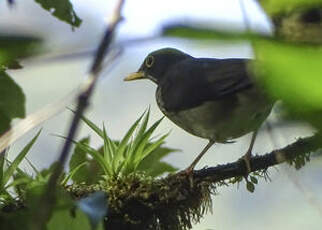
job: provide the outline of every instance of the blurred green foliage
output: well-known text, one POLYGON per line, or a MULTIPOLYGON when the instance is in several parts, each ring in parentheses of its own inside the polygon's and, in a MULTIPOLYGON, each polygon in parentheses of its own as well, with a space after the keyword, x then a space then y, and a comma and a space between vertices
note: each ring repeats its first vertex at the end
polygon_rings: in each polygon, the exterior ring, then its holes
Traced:
POLYGON ((14 200, 14 197, 10 194, 9 190, 11 187, 15 188, 19 186, 21 184, 26 183, 26 180, 22 180, 21 178, 17 178, 16 179, 15 174, 20 172, 18 167, 19 165, 26 156, 29 151, 34 144, 40 134, 40 130, 35 136, 23 149, 16 157, 12 162, 9 162, 6 158, 5 153, 1 153, 0 156, 0 206, 6 204, 7 200, 8 201, 14 200), (12 181, 10 180, 15 179, 12 181))
MULTIPOLYGON (((55 163, 50 168, 39 171, 32 165, 31 165, 37 175, 32 176, 18 168, 18 167, 36 141, 40 134, 40 130, 36 135, 23 149, 11 163, 6 159, 5 154, 0 154, 0 229, 8 229, 17 230, 24 226, 25 229, 38 229, 38 222, 34 221, 36 210, 40 209, 39 202, 42 202, 43 194, 46 190, 49 177, 53 171, 55 163)), ((107 209, 107 201, 105 195, 94 196, 90 196, 84 201, 80 201, 76 204, 66 192, 59 186, 57 190, 57 200, 54 205, 53 214, 47 224, 46 229, 69 229, 82 229, 86 230, 103 229, 102 221, 107 209)))
MULTIPOLYGON (((143 172, 151 178, 159 176, 166 172, 173 172, 177 169, 161 160, 176 150, 162 147, 167 134, 155 139, 151 138, 162 119, 156 122, 148 129, 149 111, 137 119, 120 141, 112 140, 107 134, 105 127, 100 128, 83 116, 84 122, 103 140, 103 146, 97 149, 90 146, 90 137, 85 138, 75 143, 75 149, 69 164, 70 168, 66 174, 61 175, 56 195, 57 201, 54 205, 53 214, 46 224, 46 229, 50 230, 59 229, 95 229, 98 222, 102 222, 105 213, 98 218, 97 214, 107 210, 107 205, 98 211, 98 206, 102 204, 106 205, 106 200, 97 200, 96 204, 88 209, 82 209, 63 189, 69 181, 78 184, 98 184, 106 178, 115 178, 137 172, 143 172), (93 215, 97 222, 93 222, 93 215)), ((200 24, 187 25, 183 24, 172 24, 164 27, 161 35, 166 36, 200 40, 251 41, 254 51, 256 61, 252 63, 251 68, 260 83, 272 98, 282 99, 292 117, 307 120, 318 128, 322 128, 322 62, 322 46, 310 44, 309 40, 304 44, 286 42, 276 37, 257 34, 248 31, 244 32, 219 31, 200 24)), ((38 226, 34 213, 40 213, 38 209, 50 176, 53 171, 55 164, 46 170, 39 171, 30 163, 36 175, 32 176, 19 169, 19 165, 37 139, 39 132, 25 147, 12 162, 7 161, 4 154, 0 155, 0 229, 21 229, 22 225, 25 229, 33 229, 38 226)), ((10 127, 10 123, 13 118, 26 116, 24 106, 25 98, 21 89, 10 77, 6 72, 9 69, 22 68, 16 58, 26 57, 35 53, 39 45, 39 39, 25 36, 0 35, 0 135, 10 127)), ((293 11, 303 10, 316 7, 322 8, 322 0, 261 0, 260 2, 268 15, 275 15, 288 14, 293 11)), ((81 20, 76 14, 71 3, 67 0, 34 0, 46 10, 59 19, 69 24, 74 28, 80 26, 81 20)), ((309 159, 309 155, 302 155, 290 162, 297 168, 302 167, 309 159)), ((248 191, 254 192, 258 174, 251 174, 246 183, 248 191)), ((242 178, 235 178, 238 183, 242 178)), ((99 224, 98 229, 104 228, 99 224)))
POLYGON ((92 229, 89 220, 87 219, 85 214, 78 210, 74 211, 74 215, 69 209, 61 209, 63 210, 59 210, 55 211, 52 217, 47 225, 47 230, 90 230, 92 229))
POLYGON ((16 84, 14 80, 4 71, 0 71, 0 135, 7 130, 10 126, 11 120, 15 118, 23 118, 25 115, 25 96, 20 86, 16 84))
POLYGON ((10 205, 3 207, 0 211, 0 229, 18 230, 22 228, 29 230, 41 229, 54 230, 60 229, 61 230, 95 230, 93 229, 99 230, 103 229, 102 218, 99 219, 100 224, 97 223, 97 227, 92 227, 90 220, 90 216, 78 208, 76 204, 67 193, 60 188, 57 190, 56 195, 57 199, 54 205, 53 212, 50 218, 46 224, 46 226, 39 226, 40 223, 37 220, 37 216, 35 216, 40 206, 39 205, 43 196, 42 195, 46 189, 47 184, 40 185, 40 184, 28 188, 26 191, 26 197, 24 201, 16 206, 10 205))
POLYGON ((40 47, 41 41, 39 38, 29 36, 21 35, 16 35, 0 34, 0 67, 1 69, 5 69, 15 63, 15 59, 20 58, 24 58, 32 55, 38 52, 40 47))
POLYGON ((321 63, 322 59, 322 47, 291 44, 279 42, 260 41, 254 44, 256 58, 255 71, 261 76, 261 82, 265 84, 272 95, 277 98, 282 98, 288 104, 299 110, 317 110, 322 109, 322 80, 321 75, 322 71, 322 67, 321 63))
POLYGON ((10 128, 10 124, 12 119, 17 118, 23 118, 25 115, 25 96, 22 90, 6 72, 7 69, 18 69, 22 67, 16 59, 19 58, 27 57, 33 54, 38 50, 40 43, 40 39, 28 36, 8 35, 0 34, 0 135, 10 128))
POLYGON ((87 184, 91 184, 98 183, 104 173, 102 169, 99 165, 97 161, 89 156, 88 153, 81 148, 80 145, 89 145, 90 141, 89 137, 82 139, 75 144, 74 153, 73 151, 71 159, 69 162, 69 166, 70 170, 73 170, 85 163, 85 165, 78 169, 78 171, 70 178, 76 183, 80 183, 84 182, 87 184))
POLYGON ((270 15, 288 13, 295 10, 303 10, 314 7, 322 7, 322 1, 320 0, 259 0, 260 3, 264 9, 266 13, 270 15))
POLYGON ((36 0, 34 1, 41 5, 41 7, 48 11, 54 16, 60 20, 64 21, 72 26, 72 28, 79 27, 82 21, 77 15, 75 11, 74 12, 73 7, 69 0, 36 0))
POLYGON ((228 41, 230 42, 234 41, 249 40, 266 39, 270 39, 270 37, 256 33, 252 32, 246 32, 240 31, 240 32, 225 30, 217 30, 213 28, 210 28, 206 25, 200 24, 202 25, 188 24, 182 24, 172 23, 174 24, 169 24, 163 27, 162 30, 161 35, 166 37, 187 38, 185 39, 204 40, 208 41, 215 40, 228 41))
POLYGON ((318 127, 322 127, 322 118, 321 120, 322 110, 322 68, 321 64, 322 58, 322 49, 320 46, 312 45, 303 45, 287 43, 275 41, 259 41, 253 43, 256 59, 256 61, 253 66, 257 78, 265 87, 270 95, 277 99, 282 99, 283 102, 288 108, 292 118, 304 118, 318 127))

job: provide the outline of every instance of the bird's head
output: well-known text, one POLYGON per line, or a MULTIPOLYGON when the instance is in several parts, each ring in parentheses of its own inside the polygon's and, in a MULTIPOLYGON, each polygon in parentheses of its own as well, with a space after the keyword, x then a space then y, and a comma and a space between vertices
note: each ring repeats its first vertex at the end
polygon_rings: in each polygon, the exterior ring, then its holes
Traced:
POLYGON ((138 71, 127 76, 124 80, 127 81, 142 79, 149 79, 158 84, 168 69, 170 67, 187 58, 191 58, 191 56, 183 52, 176 49, 170 48, 163 48, 150 53, 145 59, 138 71))

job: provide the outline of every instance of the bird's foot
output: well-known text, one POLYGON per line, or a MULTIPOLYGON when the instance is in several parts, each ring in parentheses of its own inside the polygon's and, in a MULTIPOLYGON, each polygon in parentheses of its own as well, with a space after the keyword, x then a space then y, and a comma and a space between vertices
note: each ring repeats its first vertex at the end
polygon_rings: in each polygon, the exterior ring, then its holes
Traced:
POLYGON ((194 168, 190 166, 189 167, 179 172, 178 174, 183 176, 187 177, 188 181, 189 179, 190 188, 193 188, 193 170, 194 168))
POLYGON ((245 155, 242 156, 241 161, 242 159, 245 163, 247 171, 246 173, 247 177, 248 175, 251 171, 251 162, 250 164, 251 158, 252 156, 251 151, 247 151, 245 155))
POLYGON ((192 175, 193 173, 193 167, 189 166, 189 167, 182 171, 182 173, 184 173, 188 176, 192 175))

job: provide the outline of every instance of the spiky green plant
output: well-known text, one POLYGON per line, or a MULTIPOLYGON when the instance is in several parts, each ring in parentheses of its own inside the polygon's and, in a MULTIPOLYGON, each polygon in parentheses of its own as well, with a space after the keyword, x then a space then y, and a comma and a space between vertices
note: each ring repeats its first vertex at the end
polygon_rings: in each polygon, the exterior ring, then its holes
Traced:
MULTIPOLYGON (((82 151, 88 153, 99 165, 103 172, 103 174, 109 178, 117 178, 121 175, 125 176, 137 171, 140 163, 160 147, 163 143, 168 134, 163 135, 152 142, 151 139, 153 133, 161 122, 163 118, 158 120, 148 128, 148 122, 150 114, 149 110, 143 113, 134 123, 120 141, 113 141, 107 134, 105 126, 101 129, 91 121, 85 117, 81 118, 103 141, 103 147, 97 150, 90 146, 87 141, 74 142, 82 151)), ((80 169, 80 165, 73 173, 80 169)), ((174 172, 174 167, 170 169, 174 172)))
POLYGON ((22 150, 16 157, 12 162, 8 161, 5 157, 5 154, 1 154, 0 157, 0 192, 1 202, 3 199, 6 200, 12 198, 8 190, 9 188, 18 186, 18 185, 26 182, 26 180, 25 179, 13 180, 11 183, 10 181, 14 176, 14 175, 19 169, 18 167, 21 162, 25 157, 37 139, 40 134, 40 130, 35 136, 22 150))

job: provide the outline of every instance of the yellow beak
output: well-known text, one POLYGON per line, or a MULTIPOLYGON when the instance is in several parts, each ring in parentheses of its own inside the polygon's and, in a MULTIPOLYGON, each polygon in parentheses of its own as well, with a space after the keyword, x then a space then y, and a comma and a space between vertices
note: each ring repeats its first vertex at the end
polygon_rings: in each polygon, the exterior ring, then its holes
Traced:
POLYGON ((124 81, 129 81, 142 79, 146 78, 144 72, 137 72, 133 73, 129 75, 125 78, 124 77, 124 81))

